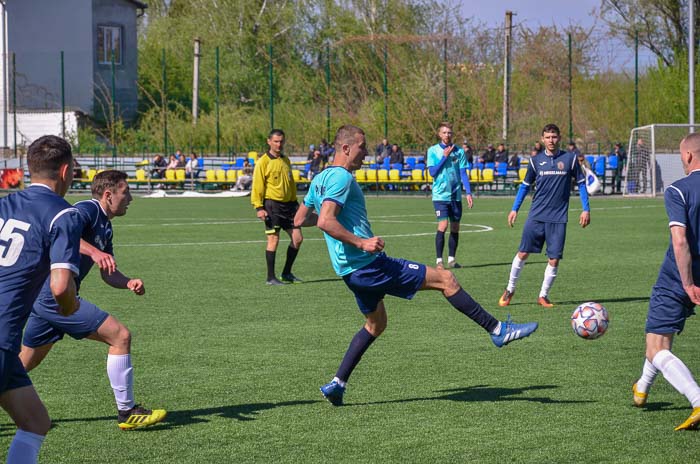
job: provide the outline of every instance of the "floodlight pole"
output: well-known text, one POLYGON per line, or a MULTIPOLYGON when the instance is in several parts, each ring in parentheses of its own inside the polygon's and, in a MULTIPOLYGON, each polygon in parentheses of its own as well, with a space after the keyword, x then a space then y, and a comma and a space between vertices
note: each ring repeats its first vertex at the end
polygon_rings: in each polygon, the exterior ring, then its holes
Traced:
POLYGON ((634 91, 634 127, 639 127, 639 110, 638 112, 639 92, 638 88, 639 80, 639 73, 638 66, 639 62, 638 45, 638 32, 639 31, 635 30, 635 68, 634 91))
POLYGON ((504 78, 503 101, 503 129, 502 138, 505 143, 508 139, 509 123, 510 93, 511 73, 511 55, 512 33, 512 11, 506 11, 505 24, 505 43, 504 66, 504 78))
POLYGON ((572 36, 570 32, 568 34, 568 105, 569 127, 569 142, 573 142, 573 128, 572 105, 572 36))
POLYGON ((688 45, 689 81, 689 116, 690 132, 694 132, 692 125, 695 123, 695 87, 694 83, 695 75, 694 71, 695 65, 695 24, 694 1, 688 1, 688 14, 689 18, 688 31, 688 45))
POLYGON ((194 38, 194 52, 193 75, 193 84, 192 107, 193 125, 197 126, 196 125, 198 121, 199 79, 200 52, 200 46, 201 42, 199 38, 194 38))

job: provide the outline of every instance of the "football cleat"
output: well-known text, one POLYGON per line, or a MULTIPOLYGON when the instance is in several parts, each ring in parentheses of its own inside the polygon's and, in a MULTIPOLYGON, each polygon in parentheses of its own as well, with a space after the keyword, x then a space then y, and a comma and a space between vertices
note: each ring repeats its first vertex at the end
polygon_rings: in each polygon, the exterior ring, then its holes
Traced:
POLYGON ((455 261, 448 261, 448 268, 455 269, 459 269, 463 267, 458 263, 455 261))
POLYGON ((272 286, 277 286, 284 285, 286 284, 282 282, 276 278, 271 278, 266 281, 266 284, 272 286))
POLYGON ((437 259, 436 261, 436 265, 435 267, 439 270, 444 270, 444 266, 443 261, 442 259, 437 259))
POLYGON ((675 431, 686 430, 696 430, 700 424, 700 406, 693 409, 691 414, 686 421, 674 429, 675 431))
POLYGON ((632 388, 633 394, 633 402, 634 406, 638 407, 642 407, 646 404, 648 396, 648 393, 640 392, 642 391, 637 390, 637 383, 635 383, 632 388))
POLYGON ((499 348, 504 346, 513 341, 527 337, 535 331, 538 326, 537 322, 518 324, 512 322, 510 315, 509 314, 507 320, 501 323, 501 329, 498 335, 491 334, 492 341, 499 348))
POLYGON ((549 298, 545 296, 546 297, 539 297, 537 303, 542 306, 546 308, 550 308, 555 306, 554 305, 549 299, 549 298))
POLYGON ((118 425, 121 430, 133 430, 133 429, 146 427, 162 421, 168 413, 162 409, 150 410, 137 405, 130 409, 125 411, 119 411, 118 416, 118 425))
POLYGON ((345 387, 341 386, 337 381, 334 380, 329 383, 320 387, 320 390, 323 395, 332 405, 337 406, 341 406, 343 403, 343 395, 345 391, 345 387))
POLYGON ((513 296, 514 296, 514 292, 515 291, 511 292, 506 289, 501 297, 500 296, 499 302, 499 306, 504 307, 509 305, 513 296))
POLYGON ((282 274, 281 276, 281 280, 285 282, 292 283, 302 283, 303 281, 304 280, 298 278, 291 273, 287 273, 289 274, 282 274))

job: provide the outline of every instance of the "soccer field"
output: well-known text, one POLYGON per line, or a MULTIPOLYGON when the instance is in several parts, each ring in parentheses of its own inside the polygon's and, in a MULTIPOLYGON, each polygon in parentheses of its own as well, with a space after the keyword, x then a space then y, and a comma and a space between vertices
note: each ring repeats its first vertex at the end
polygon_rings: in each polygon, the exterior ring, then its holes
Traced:
MULTIPOLYGON (((131 330, 136 399, 145 405, 170 411, 164 423, 142 430, 123 432, 117 428, 114 400, 105 371, 107 346, 91 341, 62 340, 31 377, 55 424, 41 451, 40 461, 50 463, 428 462, 692 462, 697 459, 697 433, 672 431, 691 411, 688 402, 659 375, 645 410, 632 407, 631 386, 640 374, 644 350, 644 324, 649 294, 668 244, 668 228, 662 200, 591 199, 592 223, 586 230, 579 227, 580 200, 573 198, 565 254, 550 296, 556 307, 546 310, 535 304, 546 263, 545 255, 532 255, 521 276, 512 306, 498 307, 530 203, 526 200, 515 228, 508 228, 505 220, 513 199, 475 198, 475 208, 464 213, 458 260, 465 266, 454 273, 470 294, 501 320, 510 312, 517 322, 538 321, 541 327, 531 337, 498 350, 484 331, 450 306, 438 292, 423 292, 410 301, 387 297, 388 329, 367 352, 349 382, 344 407, 334 408, 322 398, 318 388, 332 378, 351 338, 364 321, 349 290, 332 271, 320 230, 308 228, 294 271, 305 283, 280 287, 265 286, 264 231, 247 199, 145 199, 136 197, 125 217, 114 219, 116 260, 124 274, 144 279, 147 292, 142 298, 104 285, 95 269, 82 286, 81 295, 121 319, 131 330), (571 330, 569 316, 578 304, 591 300, 604 304, 612 317, 607 335, 596 341, 580 340, 571 330)), ((389 255, 434 264, 435 215, 428 197, 391 198, 368 196, 367 203, 374 233, 384 237, 389 255)), ((676 339, 675 353, 700 377, 700 330, 698 318, 689 319, 684 334, 676 339)), ((1 448, 5 453, 15 429, 6 415, 0 423, 1 448)), ((286 235, 278 251, 277 269, 280 273, 288 240, 286 235)))

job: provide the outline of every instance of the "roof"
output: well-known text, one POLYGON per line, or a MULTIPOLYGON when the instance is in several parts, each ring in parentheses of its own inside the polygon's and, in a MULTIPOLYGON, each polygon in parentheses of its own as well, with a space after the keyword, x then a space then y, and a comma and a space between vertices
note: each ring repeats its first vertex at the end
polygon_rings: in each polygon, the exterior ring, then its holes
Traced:
POLYGON ((128 0, 129 2, 133 4, 138 8, 145 9, 148 7, 147 4, 144 3, 136 0, 128 0))

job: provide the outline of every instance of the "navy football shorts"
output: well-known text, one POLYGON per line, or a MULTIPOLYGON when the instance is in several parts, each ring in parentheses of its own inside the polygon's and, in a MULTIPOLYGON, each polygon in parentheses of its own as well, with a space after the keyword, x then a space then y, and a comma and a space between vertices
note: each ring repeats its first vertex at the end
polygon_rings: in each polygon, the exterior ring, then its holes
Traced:
POLYGON ((438 222, 443 221, 448 219, 453 222, 460 222, 462 215, 462 202, 459 200, 453 200, 451 201, 433 201, 435 211, 438 222))
POLYGON ((681 333, 683 329, 687 318, 695 314, 694 308, 694 304, 680 284, 670 285, 658 281, 654 287, 651 294, 645 327, 645 333, 664 334, 672 334, 681 333))
POLYGON ((375 260, 366 266, 343 277, 347 286, 354 294, 360 311, 364 314, 368 314, 376 310, 378 304, 386 294, 411 300, 415 294, 422 286, 425 280, 426 265, 398 258, 393 258, 381 253, 375 260))
POLYGON ((62 316, 56 311, 55 306, 44 305, 37 299, 26 325, 22 342, 26 347, 34 348, 59 341, 66 334, 75 339, 81 339, 97 331, 109 315, 89 301, 79 298, 80 304, 79 310, 69 316, 62 316))
POLYGON ((551 259, 561 259, 563 256, 563 252, 566 236, 566 223, 556 223, 542 222, 528 219, 525 224, 522 235, 521 242, 519 249, 520 252, 535 253, 541 253, 545 240, 547 245, 546 254, 551 259))
POLYGON ((32 385, 32 383, 19 358, 18 354, 10 351, 0 349, 0 394, 10 390, 32 385))

